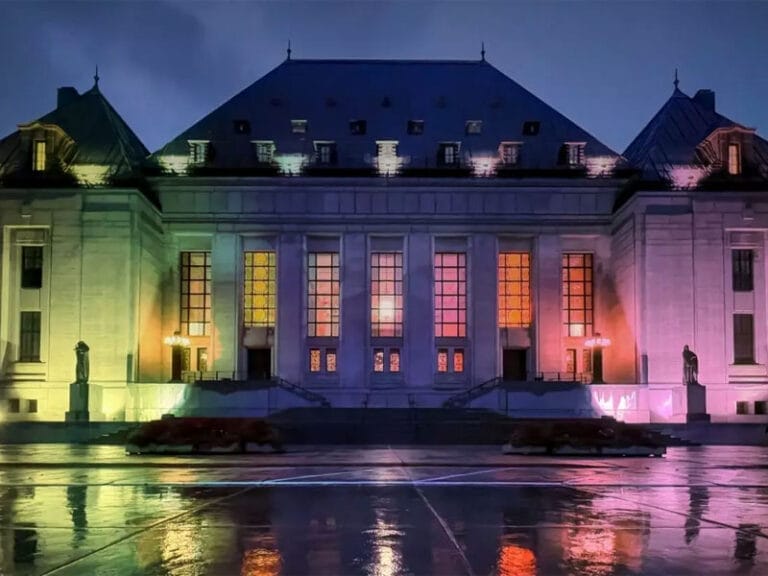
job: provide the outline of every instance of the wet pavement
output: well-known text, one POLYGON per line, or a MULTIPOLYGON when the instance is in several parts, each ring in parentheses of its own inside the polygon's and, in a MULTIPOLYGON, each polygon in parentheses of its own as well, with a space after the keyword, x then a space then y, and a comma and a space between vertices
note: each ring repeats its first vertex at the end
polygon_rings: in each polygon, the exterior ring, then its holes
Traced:
POLYGON ((629 575, 768 574, 768 448, 718 446, 670 449, 666 458, 600 459, 505 456, 492 447, 303 448, 281 455, 186 457, 128 457, 116 446, 18 445, 0 447, 0 575, 168 575, 261 576, 302 574, 427 575, 629 575))

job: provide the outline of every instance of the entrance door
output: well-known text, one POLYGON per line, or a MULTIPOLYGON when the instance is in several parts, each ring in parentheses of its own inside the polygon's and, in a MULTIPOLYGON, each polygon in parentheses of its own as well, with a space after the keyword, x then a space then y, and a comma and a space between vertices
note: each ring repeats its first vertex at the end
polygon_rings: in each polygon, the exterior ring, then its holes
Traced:
POLYGON ((271 348, 249 348, 247 355, 247 374, 248 380, 266 380, 270 379, 272 375, 271 370, 271 348))
POLYGON ((521 348, 503 349, 503 366, 502 377, 504 381, 525 381, 527 378, 527 349, 521 348))

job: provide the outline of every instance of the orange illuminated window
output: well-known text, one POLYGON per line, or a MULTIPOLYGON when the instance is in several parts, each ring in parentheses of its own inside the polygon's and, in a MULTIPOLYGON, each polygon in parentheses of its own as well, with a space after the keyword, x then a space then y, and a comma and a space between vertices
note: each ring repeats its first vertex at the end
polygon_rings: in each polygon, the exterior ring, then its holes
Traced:
POLYGON ((530 267, 530 257, 529 253, 513 252, 501 252, 498 258, 498 319, 499 327, 529 327, 531 320, 530 267))
POLYGON ((453 372, 458 373, 464 371, 464 353, 463 349, 454 349, 453 356, 453 372))
POLYGON ((248 327, 275 327, 276 300, 276 257, 274 252, 244 252, 244 325, 248 327))
POLYGON ((310 350, 310 372, 320 372, 321 366, 321 358, 320 349, 314 348, 310 350))
POLYGON ((448 349, 442 348, 438 349, 437 358, 437 368, 438 372, 448 372, 448 349))
POLYGON ((740 145, 737 143, 730 143, 728 146, 728 173, 732 175, 737 175, 741 173, 741 158, 740 145))
POLYGON ((402 252, 372 252, 371 257, 371 336, 376 337, 401 337, 403 329, 403 275, 402 252))
POLYGON ((562 254, 562 273, 563 277, 562 304, 564 323, 564 332, 566 336, 577 337, 583 337, 591 333, 593 328, 593 255, 584 253, 562 254))
POLYGON ((400 372, 400 353, 399 349, 390 349, 389 356, 389 372, 400 372))
POLYGON ((326 372, 336 372, 337 368, 337 355, 335 349, 326 349, 326 372))
POLYGON ((434 269, 435 277, 434 286, 435 308, 435 337, 466 337, 466 293, 467 289, 466 274, 466 255, 462 253, 446 253, 434 254, 434 269))
POLYGON ((374 353, 373 362, 374 372, 384 372, 384 350, 381 348, 375 348, 374 353))
POLYGON ((180 322, 183 335, 194 336, 209 335, 211 322, 211 261, 209 252, 181 252, 180 317, 180 322))
POLYGON ((340 299, 340 284, 339 253, 316 253, 308 253, 308 284, 307 289, 308 337, 337 337, 339 333, 340 299))

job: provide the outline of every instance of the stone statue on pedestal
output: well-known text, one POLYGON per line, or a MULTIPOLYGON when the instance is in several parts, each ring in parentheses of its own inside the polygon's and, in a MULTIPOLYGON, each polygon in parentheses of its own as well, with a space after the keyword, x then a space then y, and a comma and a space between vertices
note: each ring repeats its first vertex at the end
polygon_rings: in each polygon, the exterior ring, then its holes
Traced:
POLYGON ((682 353, 684 364, 684 374, 683 383, 686 385, 691 385, 698 384, 698 357, 693 351, 689 349, 688 345, 685 345, 682 353))
POLYGON ((89 373, 89 348, 87 344, 79 340, 75 348, 77 362, 76 363, 76 382, 86 384, 88 383, 89 373))

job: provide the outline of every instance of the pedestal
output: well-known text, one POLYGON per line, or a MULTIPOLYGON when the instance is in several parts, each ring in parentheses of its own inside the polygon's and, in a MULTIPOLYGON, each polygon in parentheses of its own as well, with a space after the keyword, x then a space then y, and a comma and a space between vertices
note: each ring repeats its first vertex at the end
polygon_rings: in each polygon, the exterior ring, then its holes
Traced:
POLYGON ((68 422, 89 422, 89 385, 84 382, 75 382, 70 384, 69 405, 70 410, 65 413, 65 420, 68 422))
POLYGON ((705 387, 699 384, 688 384, 686 387, 687 401, 686 422, 705 421, 710 421, 710 416, 706 411, 706 391, 705 387))

